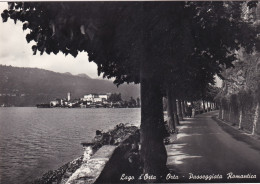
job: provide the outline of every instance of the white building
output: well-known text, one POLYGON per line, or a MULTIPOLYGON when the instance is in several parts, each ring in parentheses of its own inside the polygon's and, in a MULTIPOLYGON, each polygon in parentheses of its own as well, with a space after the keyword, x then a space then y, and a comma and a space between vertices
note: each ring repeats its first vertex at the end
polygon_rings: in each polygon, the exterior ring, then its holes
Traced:
POLYGON ((55 106, 59 105, 59 101, 57 100, 52 100, 54 101, 50 101, 50 106, 53 107, 57 107, 55 106))
POLYGON ((99 97, 100 98, 104 101, 107 101, 108 99, 108 95, 106 94, 100 94, 99 97))
POLYGON ((71 93, 69 91, 67 95, 67 100, 70 101, 71 99, 71 93))
POLYGON ((87 95, 83 95, 85 96, 81 99, 84 101, 92 101, 93 103, 94 99, 94 95, 93 94, 89 94, 87 95))
POLYGON ((88 95, 84 95, 84 97, 80 100, 86 101, 93 102, 97 103, 95 102, 106 102, 108 98, 108 95, 106 94, 86 94, 88 95))

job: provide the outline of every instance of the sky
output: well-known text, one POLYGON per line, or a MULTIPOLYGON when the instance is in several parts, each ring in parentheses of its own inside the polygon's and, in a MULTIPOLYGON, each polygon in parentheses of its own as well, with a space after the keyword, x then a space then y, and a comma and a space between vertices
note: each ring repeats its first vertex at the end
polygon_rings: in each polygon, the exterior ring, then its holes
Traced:
MULTIPOLYGON (((97 67, 95 63, 88 61, 88 57, 87 53, 81 53, 75 58, 70 55, 66 56, 60 53, 56 55, 52 54, 49 55, 45 53, 42 56, 38 53, 34 56, 31 48, 33 43, 28 44, 25 37, 27 32, 22 30, 22 23, 17 20, 17 24, 14 24, 14 21, 9 19, 7 22, 3 23, 1 16, 0 18, 0 64, 5 65, 10 65, 20 67, 26 67, 39 68, 53 71, 62 73, 69 72, 75 75, 83 73, 86 74, 92 78, 102 78, 97 76, 97 67)), ((6 10, 8 6, 6 2, 0 2, 0 14, 5 8, 6 10)))
MULTIPOLYGON (((14 21, 9 19, 8 21, 4 23, 0 19, 0 64, 4 65, 8 65, 19 67, 24 67, 39 68, 53 71, 61 73, 69 72, 74 75, 85 73, 92 78, 103 78, 97 75, 97 67, 95 63, 88 61, 88 57, 87 53, 81 53, 75 58, 70 55, 66 56, 60 52, 56 55, 52 54, 49 55, 45 53, 41 56, 39 52, 34 56, 31 48, 33 43, 28 44, 25 37, 28 32, 22 30, 22 23, 18 21, 14 25, 14 21)), ((5 8, 6 10, 8 6, 6 2, 0 2, 0 14, 5 8)), ((221 87, 222 82, 219 78, 216 81, 218 87, 221 87)))

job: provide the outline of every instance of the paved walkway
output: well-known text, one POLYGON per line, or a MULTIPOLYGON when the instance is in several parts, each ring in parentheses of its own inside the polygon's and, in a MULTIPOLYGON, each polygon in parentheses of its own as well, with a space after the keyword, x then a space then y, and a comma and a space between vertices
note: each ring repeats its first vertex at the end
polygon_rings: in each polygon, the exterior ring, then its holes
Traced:
POLYGON ((195 118, 188 118, 181 122, 181 126, 179 126, 179 134, 177 134, 177 140, 172 144, 166 146, 168 154, 168 159, 167 163, 168 167, 172 173, 168 178, 169 182, 228 182, 260 182, 260 141, 248 137, 250 144, 246 141, 243 141, 242 136, 247 136, 240 132, 227 125, 221 125, 224 123, 218 123, 211 118, 218 113, 215 111, 196 116, 195 118))

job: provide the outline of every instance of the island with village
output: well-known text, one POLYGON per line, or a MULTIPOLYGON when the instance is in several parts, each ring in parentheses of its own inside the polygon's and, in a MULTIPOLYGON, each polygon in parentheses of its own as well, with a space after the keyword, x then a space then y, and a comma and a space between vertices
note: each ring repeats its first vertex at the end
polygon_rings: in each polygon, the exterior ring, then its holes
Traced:
POLYGON ((122 100, 121 95, 120 93, 109 93, 103 94, 93 93, 84 95, 82 98, 74 99, 71 98, 72 95, 70 91, 67 94, 67 98, 57 98, 47 103, 36 104, 37 109, 38 108, 136 108, 140 107, 140 100, 138 96, 135 100, 132 96, 129 100, 122 100))

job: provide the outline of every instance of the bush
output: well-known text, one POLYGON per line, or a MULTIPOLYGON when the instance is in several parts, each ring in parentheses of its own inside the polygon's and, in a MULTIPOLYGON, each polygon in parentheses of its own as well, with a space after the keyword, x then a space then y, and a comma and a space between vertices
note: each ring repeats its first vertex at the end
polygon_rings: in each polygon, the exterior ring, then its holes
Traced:
POLYGON ((246 111, 251 110, 252 106, 253 106, 254 98, 251 90, 241 90, 240 92, 239 90, 238 97, 238 104, 240 109, 242 109, 242 111, 246 111))
POLYGON ((260 103, 260 81, 257 86, 257 88, 255 92, 255 97, 256 101, 260 103))
POLYGON ((232 94, 230 97, 230 107, 231 109, 230 120, 232 124, 232 125, 236 125, 239 121, 239 114, 238 99, 238 95, 236 94, 232 94))
POLYGON ((214 101, 219 104, 221 103, 222 96, 222 92, 220 92, 214 97, 214 101))
POLYGON ((237 94, 232 94, 230 97, 230 104, 231 108, 234 113, 234 114, 238 114, 238 99, 237 94))
POLYGON ((226 97, 222 97, 221 100, 221 105, 224 110, 228 110, 228 101, 226 97))

